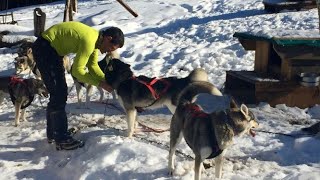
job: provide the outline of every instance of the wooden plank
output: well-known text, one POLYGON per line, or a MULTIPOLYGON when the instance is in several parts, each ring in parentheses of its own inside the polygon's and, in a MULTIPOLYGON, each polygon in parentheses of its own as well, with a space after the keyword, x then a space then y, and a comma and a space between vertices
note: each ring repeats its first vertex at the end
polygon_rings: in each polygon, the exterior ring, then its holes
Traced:
POLYGON ((283 59, 310 59, 319 60, 320 62, 320 54, 319 47, 316 47, 304 45, 286 46, 276 45, 278 44, 273 44, 273 48, 279 56, 283 59))
POLYGON ((269 42, 265 41, 256 41, 255 61, 254 70, 255 72, 260 73, 266 73, 268 68, 267 66, 268 66, 269 57, 270 47, 271 46, 269 42))
POLYGON ((292 78, 291 73, 292 75, 292 67, 290 61, 287 59, 282 59, 281 62, 281 76, 282 80, 291 80, 292 78))
POLYGON ((295 88, 294 88, 290 91, 282 91, 271 93, 266 91, 264 92, 257 92, 256 95, 256 102, 267 102, 272 106, 274 106, 278 104, 285 104, 288 106, 293 107, 295 106, 301 108, 307 108, 315 105, 320 103, 320 99, 318 87, 307 87, 299 86, 295 88))

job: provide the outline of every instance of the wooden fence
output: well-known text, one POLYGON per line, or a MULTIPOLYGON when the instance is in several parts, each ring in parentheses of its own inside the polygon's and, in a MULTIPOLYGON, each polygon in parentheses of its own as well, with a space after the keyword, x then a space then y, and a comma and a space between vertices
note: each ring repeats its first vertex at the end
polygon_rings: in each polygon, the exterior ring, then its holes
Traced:
MULTIPOLYGON (((23 7, 26 6, 39 4, 48 3, 56 1, 60 1, 58 0, 0 0, 0 11, 3 10, 19 7, 23 7)), ((59 0, 61 1, 63 0, 59 0)))

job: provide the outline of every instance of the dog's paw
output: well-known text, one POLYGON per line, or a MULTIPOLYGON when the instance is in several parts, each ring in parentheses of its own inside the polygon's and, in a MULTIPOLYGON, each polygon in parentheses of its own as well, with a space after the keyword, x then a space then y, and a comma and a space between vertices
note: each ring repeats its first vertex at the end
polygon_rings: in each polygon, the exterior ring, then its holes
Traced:
POLYGON ((169 169, 168 175, 171 176, 175 175, 174 174, 173 171, 174 173, 174 169, 169 169))

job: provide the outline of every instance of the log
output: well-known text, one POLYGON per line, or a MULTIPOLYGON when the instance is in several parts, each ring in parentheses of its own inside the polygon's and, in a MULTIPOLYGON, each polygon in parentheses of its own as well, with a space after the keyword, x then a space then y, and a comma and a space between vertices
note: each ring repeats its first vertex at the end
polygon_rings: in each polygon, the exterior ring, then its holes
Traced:
POLYGON ((117 0, 121 5, 135 17, 138 17, 138 14, 131 9, 128 5, 121 0, 117 0))

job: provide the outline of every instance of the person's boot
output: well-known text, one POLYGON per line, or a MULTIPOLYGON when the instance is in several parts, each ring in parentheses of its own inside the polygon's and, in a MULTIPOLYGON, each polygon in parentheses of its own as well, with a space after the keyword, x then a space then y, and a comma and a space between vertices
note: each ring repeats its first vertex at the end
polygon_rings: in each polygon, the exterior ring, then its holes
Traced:
POLYGON ((48 118, 52 119, 52 123, 54 131, 53 136, 54 134, 54 140, 56 145, 56 149, 59 150, 72 150, 83 147, 84 146, 84 142, 81 140, 77 140, 73 138, 70 136, 70 132, 68 132, 68 126, 67 117, 65 111, 63 111, 59 110, 61 111, 56 111, 50 112, 49 116, 51 116, 48 118))
POLYGON ((56 141, 56 149, 59 150, 73 150, 78 148, 82 148, 83 147, 85 143, 81 140, 77 140, 73 138, 70 135, 67 139, 59 141, 56 141))
MULTIPOLYGON (((67 135, 70 136, 74 136, 72 135, 76 134, 74 128, 70 128, 69 130, 68 128, 67 135)), ((51 136, 52 137, 47 136, 47 141, 49 144, 53 144, 55 141, 55 139, 51 136)))

